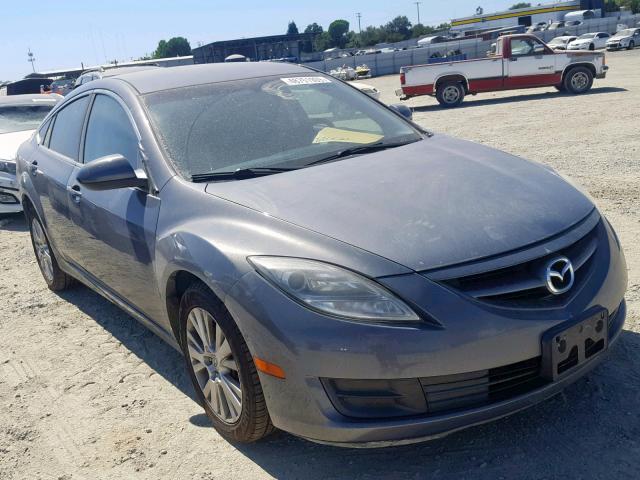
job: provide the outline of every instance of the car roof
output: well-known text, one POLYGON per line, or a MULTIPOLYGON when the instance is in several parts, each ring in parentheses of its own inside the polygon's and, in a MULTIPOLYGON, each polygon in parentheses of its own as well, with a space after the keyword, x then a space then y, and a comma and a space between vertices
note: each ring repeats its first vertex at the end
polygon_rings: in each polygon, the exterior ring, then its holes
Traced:
POLYGON ((241 62, 237 63, 223 63, 191 65, 149 69, 141 71, 125 73, 116 77, 120 80, 125 81, 135 88, 141 94, 146 94, 158 91, 190 86, 268 76, 307 73, 316 73, 309 69, 295 64, 275 62, 241 62))
POLYGON ((147 65, 142 66, 120 67, 115 68, 111 68, 100 72, 103 77, 110 77, 124 74, 129 73, 133 73, 146 70, 164 68, 159 66, 147 65))
POLYGON ((45 105, 49 105, 53 106, 63 99, 62 95, 54 94, 24 94, 20 95, 16 95, 0 96, 0 107, 9 106, 22 106, 45 105))

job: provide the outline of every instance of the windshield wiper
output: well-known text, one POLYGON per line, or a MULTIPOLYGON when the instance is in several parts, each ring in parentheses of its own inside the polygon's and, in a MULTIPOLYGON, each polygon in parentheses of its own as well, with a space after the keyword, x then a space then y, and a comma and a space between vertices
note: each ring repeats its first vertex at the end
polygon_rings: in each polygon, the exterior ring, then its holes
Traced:
POLYGON ((403 146, 420 140, 414 140, 409 142, 387 143, 381 142, 359 146, 347 148, 325 157, 307 164, 309 166, 328 162, 353 155, 371 153, 383 150, 403 146))
POLYGON ((195 174, 191 176, 191 181, 196 183, 223 180, 240 180, 265 176, 295 170, 297 168, 259 167, 251 168, 238 169, 234 171, 210 172, 209 173, 195 174))

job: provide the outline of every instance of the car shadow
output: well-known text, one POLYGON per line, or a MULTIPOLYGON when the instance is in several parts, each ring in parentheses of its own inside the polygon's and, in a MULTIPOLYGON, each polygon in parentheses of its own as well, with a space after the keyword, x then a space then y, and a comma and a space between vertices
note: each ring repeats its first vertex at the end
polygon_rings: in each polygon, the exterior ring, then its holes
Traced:
POLYGON ((183 393, 195 401, 194 391, 185 369, 183 357, 178 352, 125 312, 89 288, 83 285, 78 286, 58 293, 61 298, 74 305, 91 318, 114 337, 126 348, 142 360, 157 373, 175 386, 183 393))
POLYGON ((10 214, 0 214, 0 231, 17 232, 24 232, 28 231, 28 227, 23 213, 14 213, 10 214))
MULTIPOLYGON (((508 104, 529 101, 543 100, 551 98, 564 97, 569 97, 573 95, 562 93, 555 91, 544 92, 495 98, 482 98, 475 100, 473 96, 467 96, 462 104, 455 109, 478 107, 490 105, 508 104)), ((601 87, 595 88, 582 95, 585 96, 623 92, 629 91, 627 89, 618 87, 601 87)), ((437 104, 422 106, 413 106, 411 107, 414 112, 425 112, 441 110, 444 108, 437 104)))
POLYGON ((619 341, 609 353, 610 358, 589 374, 558 395, 529 409, 500 420, 452 434, 447 437, 417 444, 379 449, 349 449, 316 444, 280 432, 263 442, 246 445, 235 445, 237 449, 275 478, 303 478, 307 480, 331 478, 465 478, 619 478, 620 465, 639 455, 640 449, 635 439, 640 430, 637 405, 640 377, 632 367, 639 359, 640 335, 624 330, 619 341))

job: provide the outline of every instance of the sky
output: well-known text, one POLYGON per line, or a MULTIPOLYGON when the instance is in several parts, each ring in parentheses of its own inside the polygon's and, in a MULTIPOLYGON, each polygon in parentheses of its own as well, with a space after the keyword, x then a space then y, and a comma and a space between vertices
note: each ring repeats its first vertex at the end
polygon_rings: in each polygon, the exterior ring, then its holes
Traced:
MULTIPOLYGON (((340 18, 350 21, 352 29, 357 30, 356 12, 362 13, 362 28, 371 25, 381 25, 398 15, 407 15, 412 23, 417 23, 417 10, 414 0, 369 0, 365 1, 325 0, 305 1, 277 0, 269 1, 247 0, 102 0, 60 0, 47 2, 40 0, 0 0, 1 21, 0 36, 0 80, 15 80, 31 72, 31 66, 27 60, 28 48, 34 53, 36 72, 64 68, 101 64, 116 59, 120 61, 134 59, 153 52, 159 40, 179 36, 185 36, 193 46, 219 40, 286 33, 288 21, 294 20, 301 32, 309 23, 317 22, 326 29, 331 21, 340 18)), ((454 18, 474 14, 477 6, 481 5, 485 12, 507 9, 516 0, 423 0, 420 9, 420 19, 423 24, 438 24, 454 18)))

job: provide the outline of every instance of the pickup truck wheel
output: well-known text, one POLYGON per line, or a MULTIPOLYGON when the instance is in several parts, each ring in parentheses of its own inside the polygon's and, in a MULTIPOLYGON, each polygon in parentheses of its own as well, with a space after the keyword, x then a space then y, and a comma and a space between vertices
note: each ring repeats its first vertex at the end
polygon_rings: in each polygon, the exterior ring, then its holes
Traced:
POLYGON ((559 85, 555 85, 554 87, 560 92, 566 92, 566 89, 563 84, 559 85))
POLYGON ((436 93, 436 98, 443 107, 448 108, 456 107, 462 103, 465 95, 465 91, 461 83, 457 82, 446 82, 438 86, 436 93))
POLYGON ((581 94, 590 90, 593 83, 593 74, 587 67, 577 67, 570 70, 565 77, 563 84, 566 90, 574 94, 581 94))

